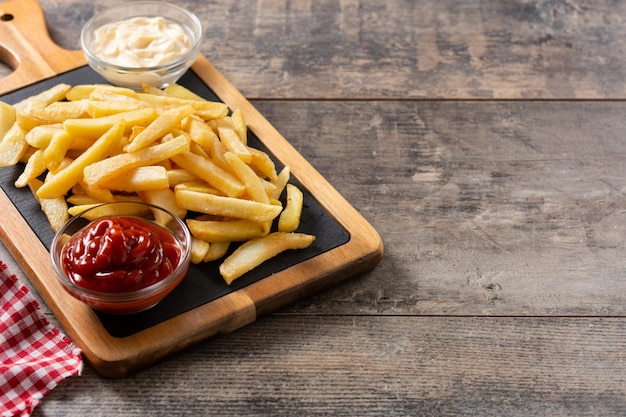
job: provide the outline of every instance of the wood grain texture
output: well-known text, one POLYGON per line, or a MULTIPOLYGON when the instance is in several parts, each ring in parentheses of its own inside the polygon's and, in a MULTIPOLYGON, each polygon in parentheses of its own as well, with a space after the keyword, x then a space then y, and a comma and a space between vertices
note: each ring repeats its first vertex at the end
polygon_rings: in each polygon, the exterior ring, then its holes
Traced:
MULTIPOLYGON (((45 398, 33 416, 295 416, 625 416, 626 412, 624 290, 625 185, 622 101, 547 101, 542 99, 623 99, 626 69, 624 38, 625 3, 611 0, 523 0, 505 1, 245 0, 240 2, 185 0, 176 2, 201 16, 207 36, 202 52, 266 116, 303 156, 381 232, 387 253, 376 270, 282 310, 233 333, 211 340, 125 380, 103 380, 88 367, 82 377, 63 382, 45 398), (491 99, 524 99, 512 102, 491 99)), ((79 48, 77 33, 93 12, 117 1, 41 0, 53 41, 68 49, 79 48)))
POLYGON ((624 319, 502 318, 387 317, 333 317, 305 316, 267 318, 232 334, 213 340, 166 363, 149 369, 122 382, 99 379, 88 369, 84 376, 54 389, 34 415, 95 416, 243 416, 462 416, 556 417, 563 416, 621 416, 626 412, 626 391, 623 371, 626 331, 624 319))
POLYGON ((611 102, 461 102, 457 101, 401 102, 269 102, 256 102, 256 106, 329 181, 370 221, 383 237, 387 253, 378 268, 360 278, 322 296, 300 302, 297 311, 343 314, 564 315, 583 316, 624 315, 626 284, 624 280, 626 240, 626 179, 623 104, 611 102))
MULTIPOLYGON (((377 0, 271 0, 219 1, 183 0, 176 3, 195 12, 204 23, 206 36, 201 52, 249 98, 580 98, 625 98, 626 54, 624 47, 626 3, 612 0, 567 0, 463 1, 451 0, 429 1, 395 0, 382 2, 377 0)), ((53 40, 66 49, 79 49, 79 29, 93 13, 118 1, 41 0, 53 40)))

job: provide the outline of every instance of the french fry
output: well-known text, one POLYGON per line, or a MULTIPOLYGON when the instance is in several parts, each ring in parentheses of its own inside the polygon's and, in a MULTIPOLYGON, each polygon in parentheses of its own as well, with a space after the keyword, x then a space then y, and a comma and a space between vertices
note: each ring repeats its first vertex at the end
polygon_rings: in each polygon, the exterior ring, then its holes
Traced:
POLYGON ((16 121, 2 138, 0 142, 0 167, 12 166, 19 162, 22 157, 27 150, 29 146, 25 139, 26 131, 20 127, 16 121))
POLYGON ((89 99, 91 95, 95 90, 100 89, 104 89, 121 94, 126 94, 130 96, 137 96, 134 90, 122 87, 119 87, 107 84, 80 84, 71 87, 65 94, 65 99, 72 101, 84 99, 89 99))
POLYGON ((53 231, 56 232, 67 222, 69 218, 67 201, 63 197, 59 197, 50 199, 41 199, 37 197, 37 191, 44 183, 40 180, 35 178, 28 183, 30 189, 45 215, 48 220, 53 231))
POLYGON ((199 181, 200 179, 199 177, 185 169, 179 168, 175 168, 167 170, 167 174, 170 187, 174 187, 179 184, 194 181, 199 181))
POLYGON ((233 197, 237 197, 243 194, 245 187, 236 177, 220 168, 211 160, 189 152, 185 152, 174 156, 171 158, 175 163, 222 192, 227 196, 233 197))
POLYGON ((277 176, 277 178, 271 183, 275 185, 274 191, 270 194, 270 198, 278 200, 286 186, 291 176, 289 167, 284 167, 277 176))
POLYGON ((203 101, 204 99, 190 90, 183 86, 177 83, 172 83, 166 87, 163 91, 172 97, 176 97, 181 99, 203 101))
POLYGON ((37 192, 37 196, 42 199, 47 199, 59 197, 65 195, 69 189, 83 178, 83 172, 86 167, 91 165, 105 157, 109 151, 121 138, 125 127, 124 123, 119 123, 114 125, 104 134, 88 149, 83 153, 68 166, 47 179, 37 192))
POLYGON ((214 261, 220 259, 224 257, 228 251, 231 244, 230 242, 214 242, 210 243, 208 252, 206 254, 203 260, 205 262, 209 262, 214 261))
POLYGON ((200 193, 205 193, 217 195, 223 195, 220 191, 203 181, 189 181, 191 182, 186 182, 178 184, 174 188, 174 192, 183 190, 194 191, 200 193))
POLYGON ((253 201, 186 190, 176 190, 176 200, 180 206, 192 211, 209 214, 235 218, 253 221, 260 223, 270 221, 277 217, 281 211, 283 207, 270 204, 265 204, 253 201))
MULTIPOLYGON (((141 199, 141 200, 153 205, 158 206, 170 211, 176 216, 184 220, 187 214, 187 210, 179 206, 176 201, 175 194, 171 189, 167 188, 168 189, 153 191, 144 191, 138 193, 141 199)), ((156 210, 154 211, 155 217, 155 221, 160 224, 164 224, 168 221, 169 217, 165 215, 162 211, 156 210)))
POLYGON ((25 133, 24 137, 26 142, 31 146, 35 148, 46 148, 49 144, 54 136, 54 135, 65 131, 62 124, 50 124, 48 125, 43 125, 37 126, 30 130, 25 133))
POLYGON ((29 183, 47 170, 47 166, 43 156, 43 152, 41 149, 37 149, 29 158, 24 169, 16 181, 14 185, 18 188, 22 188, 28 185, 29 183))
POLYGON ((84 100, 70 101, 59 101, 53 102, 47 105, 39 111, 34 112, 29 116, 37 119, 39 124, 49 124, 60 123, 69 118, 80 118, 84 117, 89 113, 87 112, 89 100, 83 99, 84 100))
POLYGON ((248 241, 242 244, 230 255, 226 258, 219 268, 220 274, 229 286, 236 279, 251 270, 280 253, 290 249, 304 249, 311 245, 316 238, 312 235, 297 233, 274 232, 266 236, 248 241))
POLYGON ((278 231, 285 232, 294 232, 298 227, 300 222, 303 205, 303 192, 293 184, 286 184, 286 202, 284 210, 280 213, 278 224, 278 231))
POLYGON ((252 168, 251 168, 238 156, 231 152, 227 152, 223 155, 226 161, 232 169, 232 171, 235 175, 245 186, 248 196, 254 201, 266 204, 269 204, 269 199, 261 179, 257 175, 252 168))
POLYGON ((158 115, 156 111, 152 108, 143 108, 135 110, 119 113, 97 118, 90 118, 68 119, 63 122, 64 127, 67 133, 74 137, 78 137, 96 139, 109 129, 114 125, 124 121, 130 130, 134 126, 146 126, 154 120, 158 115))
POLYGON ((234 131, 236 132, 242 144, 247 145, 247 128, 241 109, 235 109, 231 115, 231 119, 233 126, 234 131))
POLYGON ((225 127, 218 127, 218 135, 225 149, 232 152, 242 159, 245 163, 250 163, 252 159, 252 155, 246 145, 242 143, 237 134, 233 128, 225 127))
POLYGON ((126 150, 129 153, 138 151, 146 147, 164 136, 175 128, 180 127, 180 121, 184 118, 190 115, 193 111, 193 107, 189 106, 184 106, 171 109, 161 114, 144 129, 127 145, 126 150))
POLYGON ((275 165, 267 153, 266 153, 254 148, 248 147, 249 153, 250 151, 252 157, 250 162, 250 166, 256 171, 259 176, 266 178, 271 181, 277 181, 277 174, 275 165))
POLYGON ((192 140, 197 143, 204 147, 209 149, 213 146, 215 142, 219 140, 217 136, 213 130, 202 120, 193 116, 188 118, 184 127, 189 133, 192 140))
POLYGON ((144 216, 150 213, 150 208, 140 207, 130 204, 129 205, 121 204, 113 206, 102 206, 99 204, 87 204, 85 205, 81 205, 69 207, 68 212, 70 215, 75 216, 80 214, 87 210, 93 209, 84 217, 89 220, 93 220, 100 217, 109 216, 144 216))
POLYGON ((102 183, 105 183, 113 178, 140 166, 144 166, 151 165, 181 153, 189 150, 189 139, 183 135, 172 140, 145 148, 135 152, 115 155, 108 158, 97 161, 85 167, 83 173, 85 182, 91 186, 97 186, 102 183))
POLYGON ((209 243, 203 240, 199 239, 192 235, 191 240, 191 247, 190 262, 194 264, 198 264, 204 261, 204 259, 209 251, 210 247, 209 243))
POLYGON ((48 145, 43 152, 43 156, 45 161, 48 166, 52 166, 55 164, 60 162, 65 156, 71 145, 73 138, 64 131, 62 130, 55 133, 52 137, 48 145))
POLYGON ((156 107, 166 108, 172 108, 183 107, 190 104, 194 109, 195 114, 205 120, 222 118, 226 116, 228 112, 228 107, 223 103, 192 99, 183 99, 175 97, 141 93, 138 93, 140 99, 156 107))
POLYGON ((13 105, 17 112, 24 112, 26 108, 34 102, 39 102, 45 105, 55 102, 63 100, 66 98, 66 94, 71 90, 71 86, 66 84, 61 83, 54 86, 35 95, 29 97, 13 105))
POLYGON ((169 181, 167 171, 163 166, 153 165, 148 165, 135 168, 109 180, 100 186, 103 188, 130 193, 142 191, 153 191, 169 189, 169 181))
POLYGON ((187 219, 187 224, 190 231, 196 237, 211 243, 218 242, 237 242, 244 241, 263 236, 268 233, 268 229, 261 223, 245 220, 221 221, 187 219))
POLYGON ((0 141, 14 124, 16 120, 16 111, 14 107, 4 102, 0 102, 0 141))

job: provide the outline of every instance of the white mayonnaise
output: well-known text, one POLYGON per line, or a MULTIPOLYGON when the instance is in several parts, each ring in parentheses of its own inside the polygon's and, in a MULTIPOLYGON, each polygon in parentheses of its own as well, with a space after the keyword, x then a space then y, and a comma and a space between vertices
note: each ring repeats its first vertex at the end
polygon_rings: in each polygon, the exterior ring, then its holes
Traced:
POLYGON ((192 41, 180 24, 161 17, 137 17, 104 25, 95 30, 93 39, 92 52, 95 56, 104 61, 119 66, 134 68, 157 66, 180 58, 192 48, 192 41))

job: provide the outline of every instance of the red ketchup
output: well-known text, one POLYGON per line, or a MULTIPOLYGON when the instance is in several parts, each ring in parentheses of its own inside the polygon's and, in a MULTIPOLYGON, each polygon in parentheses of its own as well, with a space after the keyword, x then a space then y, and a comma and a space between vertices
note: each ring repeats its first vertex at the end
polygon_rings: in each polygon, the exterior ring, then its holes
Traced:
POLYGON ((135 291, 149 286, 166 278, 179 264, 181 257, 181 249, 173 236, 164 229, 154 224, 138 218, 121 216, 119 217, 107 217, 96 220, 68 240, 62 250, 62 264, 69 279, 76 284, 89 290, 110 293, 118 293, 135 291))

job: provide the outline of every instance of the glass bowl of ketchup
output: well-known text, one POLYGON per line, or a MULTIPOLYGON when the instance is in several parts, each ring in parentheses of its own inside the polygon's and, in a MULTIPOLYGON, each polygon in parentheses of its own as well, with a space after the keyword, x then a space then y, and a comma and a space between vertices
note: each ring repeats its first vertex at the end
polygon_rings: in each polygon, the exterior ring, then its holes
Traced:
POLYGON ((56 233, 51 245, 51 262, 61 284, 67 292, 96 310, 114 314, 130 314, 146 310, 156 305, 180 283, 186 274, 190 263, 191 241, 190 234, 185 222, 166 209, 140 202, 116 202, 96 205, 73 217, 56 233))
POLYGON ((199 54, 203 38, 202 24, 196 15, 189 11, 171 3, 160 1, 141 0, 139 1, 123 2, 97 13, 83 25, 80 38, 82 49, 90 66, 112 84, 137 90, 141 89, 143 84, 161 88, 177 81, 195 61, 199 54))

